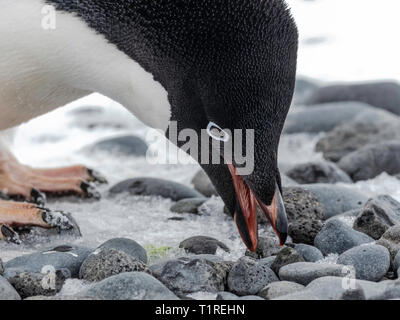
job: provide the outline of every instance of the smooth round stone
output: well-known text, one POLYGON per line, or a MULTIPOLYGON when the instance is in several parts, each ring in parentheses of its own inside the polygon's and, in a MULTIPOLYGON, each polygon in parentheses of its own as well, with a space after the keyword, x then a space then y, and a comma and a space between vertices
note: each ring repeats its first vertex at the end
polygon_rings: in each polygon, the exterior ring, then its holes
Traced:
POLYGON ((279 252, 270 268, 276 273, 274 274, 279 274, 279 270, 286 265, 287 265, 298 262, 304 262, 304 260, 302 256, 294 249, 289 247, 285 247, 279 252))
POLYGON ((195 189, 196 190, 206 197, 212 197, 213 195, 218 196, 218 194, 215 188, 210 179, 204 171, 205 170, 199 170, 191 181, 195 189))
POLYGON ((146 142, 140 138, 132 135, 127 135, 129 136, 124 136, 113 138, 108 139, 98 142, 92 146, 84 148, 90 152, 97 151, 102 151, 119 154, 127 156, 146 156, 148 150, 148 146, 146 142))
POLYGON ((160 196, 165 198, 169 198, 174 201, 178 201, 183 199, 192 198, 198 198, 203 196, 200 193, 184 185, 171 181, 153 178, 136 178, 134 179, 130 179, 119 183, 110 189, 110 194, 119 194, 125 192, 135 196, 160 196))
POLYGON ((88 256, 81 266, 79 275, 80 279, 92 282, 97 282, 118 274, 126 272, 143 271, 145 270, 145 264, 139 260, 119 250, 107 248, 100 248, 88 256))
POLYGON ((4 277, 0 276, 0 300, 21 300, 21 298, 17 291, 14 288, 4 277))
POLYGON ((290 294, 296 293, 305 289, 305 286, 302 285, 294 282, 282 281, 278 281, 280 282, 274 282, 270 284, 263 289, 259 292, 259 296, 267 300, 269 300, 290 294))
POLYGON ((315 237, 315 246, 325 255, 333 253, 340 254, 354 247, 364 244, 373 242, 374 240, 370 237, 364 234, 354 230, 345 223, 340 220, 336 219, 331 220, 327 221, 324 227, 319 234, 315 237))
POLYGON ((273 271, 265 264, 261 261, 257 261, 252 259, 248 257, 243 257, 234 265, 228 276, 228 285, 229 291, 241 296, 252 295, 256 295, 266 286, 271 283, 279 280, 273 271))
POLYGON ((146 251, 140 244, 135 241, 131 239, 125 238, 115 238, 107 241, 98 247, 101 248, 107 248, 114 249, 122 251, 131 256, 141 261, 145 264, 147 264, 148 260, 147 253, 146 251))
POLYGON ((400 250, 396 255, 394 261, 393 266, 394 264, 394 269, 396 270, 400 268, 400 250))
POLYGON ((376 244, 381 245, 387 248, 389 251, 391 255, 391 259, 395 259, 396 256, 399 251, 400 253, 400 225, 395 225, 387 230, 383 235, 376 243, 376 244))
POLYGON ((400 300, 400 282, 398 281, 387 286, 387 288, 381 293, 370 298, 370 300, 400 300))
POLYGON ((275 254, 274 256, 271 256, 266 258, 260 259, 260 262, 265 265, 269 267, 270 269, 271 267, 274 262, 276 258, 275 254))
POLYGON ((65 246, 52 247, 39 252, 18 257, 9 261, 5 265, 5 271, 4 275, 7 279, 24 272, 37 273, 41 273, 45 267, 52 266, 56 271, 58 270, 69 269, 72 278, 77 278, 79 274, 79 270, 83 262, 92 251, 93 250, 83 247, 64 245, 65 246))
POLYGON ((208 199, 203 197, 204 198, 196 198, 184 199, 179 201, 170 208, 171 211, 175 213, 184 213, 199 214, 198 208, 205 203, 208 199))
POLYGON ((230 252, 229 248, 223 243, 214 238, 203 236, 190 237, 192 238, 187 239, 180 243, 179 247, 190 253, 197 254, 216 254, 218 247, 226 252, 230 252))
POLYGON ((0 258, 0 276, 2 276, 4 272, 4 266, 2 261, 0 258))
POLYGON ((265 236, 267 237, 259 237, 258 242, 258 246, 255 253, 248 251, 247 249, 245 255, 256 259, 262 259, 267 258, 271 256, 276 256, 279 252, 281 248, 280 249, 280 244, 278 239, 274 236, 275 237, 269 236, 265 236))
POLYGON ((177 296, 167 288, 159 281, 153 277, 143 272, 130 272, 113 276, 93 285, 79 294, 81 296, 105 300, 178 300, 177 296))
POLYGON ((226 300, 246 300, 251 301, 260 300, 264 300, 264 299, 258 296, 254 296, 254 295, 240 297, 229 292, 219 292, 217 295, 216 299, 217 301, 226 300))
POLYGON ((324 257, 321 251, 317 248, 309 245, 303 244, 296 244, 295 246, 295 250, 301 255, 306 262, 316 262, 322 260, 324 257))
POLYGON ((280 269, 279 276, 280 279, 286 281, 295 282, 306 286, 315 279, 327 276, 344 276, 344 267, 346 266, 324 263, 317 263, 303 262, 299 262, 285 266, 280 269))
POLYGON ((389 270, 390 266, 390 256, 389 251, 384 247, 379 245, 371 244, 366 245, 362 245, 351 249, 345 252, 339 256, 338 263, 345 265, 350 265, 354 267, 356 272, 356 278, 358 279, 372 281, 378 281, 382 279, 386 274, 389 270))

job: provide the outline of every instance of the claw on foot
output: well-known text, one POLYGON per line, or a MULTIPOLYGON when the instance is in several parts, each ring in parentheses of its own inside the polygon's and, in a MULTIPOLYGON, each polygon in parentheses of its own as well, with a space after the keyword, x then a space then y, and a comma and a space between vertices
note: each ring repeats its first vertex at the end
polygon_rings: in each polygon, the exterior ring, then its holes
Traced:
POLYGON ((92 198, 98 200, 102 199, 101 198, 101 195, 97 190, 95 186, 91 183, 89 183, 85 181, 84 180, 81 184, 81 188, 84 194, 87 198, 92 198))
POLYGON ((107 179, 103 176, 97 171, 89 168, 87 168, 87 172, 89 177, 88 180, 88 181, 92 182, 96 182, 102 184, 106 184, 108 183, 107 179))
POLYGON ((38 190, 39 189, 33 188, 32 187, 31 194, 32 202, 38 205, 39 206, 43 206, 46 204, 47 198, 46 200, 46 195, 38 190))
POLYGON ((0 232, 0 238, 5 241, 16 244, 21 244, 21 241, 18 234, 11 228, 5 225, 1 225, 0 232))
POLYGON ((43 221, 53 228, 56 227, 60 228, 62 230, 68 230, 73 228, 73 224, 70 222, 68 218, 63 212, 59 211, 52 211, 48 209, 42 208, 41 210, 43 211, 42 216, 43 221))

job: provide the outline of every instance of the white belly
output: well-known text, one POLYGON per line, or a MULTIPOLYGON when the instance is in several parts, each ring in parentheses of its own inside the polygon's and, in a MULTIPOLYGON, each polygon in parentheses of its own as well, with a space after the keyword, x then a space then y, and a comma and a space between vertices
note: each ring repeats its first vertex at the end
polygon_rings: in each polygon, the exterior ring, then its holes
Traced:
POLYGON ((166 90, 147 72, 137 63, 106 41, 104 37, 88 27, 85 22, 69 13, 56 11, 55 29, 45 30, 42 26, 42 20, 46 17, 41 11, 46 4, 41 0, 0 0, 0 130, 15 126, 93 92, 99 92, 122 104, 144 123, 155 128, 166 130, 170 116, 170 107, 166 90))

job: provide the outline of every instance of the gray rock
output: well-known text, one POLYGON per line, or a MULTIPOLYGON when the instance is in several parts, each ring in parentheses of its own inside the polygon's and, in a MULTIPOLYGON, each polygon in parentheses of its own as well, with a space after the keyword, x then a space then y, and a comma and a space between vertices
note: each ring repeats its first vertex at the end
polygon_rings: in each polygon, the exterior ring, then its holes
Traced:
POLYGON ((398 270, 400 267, 400 251, 396 254, 393 265, 395 270, 398 270))
POLYGON ((279 297, 291 294, 296 293, 305 289, 306 288, 302 285, 294 282, 282 281, 278 281, 280 282, 274 282, 268 285, 263 289, 259 292, 259 296, 267 300, 271 300, 279 297))
POLYGON ((377 82, 373 83, 335 85, 318 88, 314 92, 306 102, 309 105, 324 103, 346 101, 357 101, 365 103, 375 107, 387 110, 395 114, 400 115, 400 107, 398 102, 400 101, 400 85, 395 82, 377 82))
POLYGON ((167 288, 159 281, 153 277, 143 272, 130 272, 113 276, 93 285, 79 294, 81 296, 106 300, 178 300, 177 296, 167 288))
POLYGON ((30 301, 95 301, 100 300, 102 299, 94 298, 79 296, 32 296, 34 297, 29 297, 23 300, 30 301))
POLYGON ((271 236, 267 236, 265 237, 259 237, 258 242, 258 246, 255 252, 254 253, 247 250, 246 251, 245 255, 256 259, 262 259, 267 258, 271 256, 276 256, 279 252, 281 250, 279 240, 275 237, 271 236))
POLYGON ((349 265, 353 266, 356 272, 356 278, 361 280, 376 281, 374 282, 381 280, 386 274, 389 270, 390 266, 390 256, 389 251, 384 247, 379 245, 371 244, 355 247, 341 254, 338 260, 338 263, 344 265, 349 265))
POLYGON ((396 300, 400 299, 400 281, 396 281, 387 286, 387 288, 382 292, 374 296, 370 297, 370 300, 396 300))
POLYGON ((148 259, 146 251, 140 244, 135 241, 131 239, 123 238, 115 238, 107 241, 98 247, 101 248, 107 248, 114 249, 122 251, 131 256, 141 261, 145 264, 147 264, 148 259))
POLYGON ((391 197, 386 195, 371 198, 367 203, 354 222, 353 228, 370 236, 377 241, 390 227, 400 223, 400 203, 391 197))
POLYGON ((273 300, 280 300, 287 301, 285 300, 294 301, 299 301, 299 300, 303 301, 307 301, 324 300, 324 299, 318 296, 313 294, 311 291, 307 290, 303 290, 291 294, 280 296, 276 298, 272 299, 273 300))
POLYGON ((187 239, 180 243, 179 247, 190 253, 197 254, 216 254, 218 247, 227 252, 230 252, 229 248, 223 243, 214 238, 203 236, 190 237, 192 238, 187 239))
POLYGON ((138 137, 132 135, 123 136, 108 139, 95 143, 94 145, 85 148, 85 151, 90 152, 100 151, 121 154, 127 156, 139 156, 141 157, 146 156, 148 150, 148 146, 146 142, 142 139, 138 137))
POLYGON ((171 211, 175 213, 184 213, 199 214, 199 212, 198 208, 207 201, 207 198, 193 198, 189 199, 184 199, 179 201, 170 208, 171 211))
POLYGON ((299 262, 304 262, 304 260, 302 256, 294 249, 289 247, 285 247, 279 252, 270 268, 277 274, 279 274, 279 270, 283 267, 287 265, 299 262))
POLYGON ((326 221, 337 219, 354 223, 355 220, 360 213, 361 211, 361 209, 354 209, 356 210, 351 210, 335 216, 333 216, 327 220, 326 221))
POLYGON ((260 259, 264 265, 270 268, 273 264, 276 258, 275 254, 274 256, 271 256, 266 258, 260 259))
POLYGON ((353 210, 361 209, 365 204, 368 200, 368 197, 362 193, 344 186, 325 184, 313 184, 311 185, 303 185, 304 188, 312 193, 319 203, 321 203, 323 207, 324 217, 325 220, 337 215, 348 211, 353 210))
POLYGON ((369 243, 374 241, 372 238, 364 234, 354 230, 342 221, 335 219, 329 220, 319 234, 315 237, 315 246, 325 255, 332 253, 342 254, 344 252, 354 247, 364 244, 369 243))
POLYGON ((17 291, 14 288, 4 277, 0 276, 0 300, 21 300, 21 298, 17 291))
POLYGON ((39 252, 18 257, 9 261, 5 265, 5 271, 4 275, 7 279, 24 272, 35 273, 41 273, 44 268, 50 266, 56 270, 69 269, 72 278, 77 278, 79 274, 79 270, 83 262, 92 251, 92 250, 85 247, 80 247, 71 245, 66 245, 64 246, 52 247, 39 252))
POLYGON ((313 93, 318 87, 319 86, 315 83, 309 80, 302 78, 300 78, 296 80, 295 90, 293 99, 293 103, 296 105, 302 104, 307 101, 313 93))
POLYGON ((4 266, 2 261, 0 258, 0 276, 2 276, 4 272, 4 266))
POLYGON ((143 271, 145 270, 145 266, 143 262, 119 250, 107 248, 101 248, 90 254, 81 266, 79 275, 80 279, 93 282, 97 282, 118 274, 126 272, 143 271))
POLYGON ((340 182, 347 183, 352 183, 352 181, 348 174, 346 173, 335 164, 331 162, 326 162, 320 161, 311 163, 301 164, 294 167, 287 172, 288 176, 297 182, 301 184, 326 183, 336 183, 340 182))
POLYGON ((216 300, 218 301, 225 300, 229 301, 230 300, 239 300, 237 301, 243 300, 247 300, 251 301, 258 300, 264 300, 264 299, 258 296, 246 296, 240 297, 229 292, 219 292, 217 295, 216 300))
POLYGON ((70 278, 70 273, 68 269, 65 269, 54 272, 50 270, 47 274, 41 273, 22 273, 15 276, 9 279, 10 284, 12 285, 23 299, 29 297, 41 295, 42 296, 53 296, 57 294, 62 288, 64 284, 66 279, 70 278))
POLYGON ((328 132, 338 126, 351 121, 361 112, 371 109, 373 108, 369 105, 357 102, 342 102, 338 103, 329 103, 317 105, 312 108, 297 108, 290 112, 285 125, 284 132, 289 134, 305 132, 313 133, 328 132))
POLYGON ((254 295, 249 295, 247 296, 243 296, 238 299, 238 300, 245 301, 251 301, 264 300, 266 300, 262 298, 262 297, 254 295))
POLYGON ((376 243, 376 244, 381 245, 387 248, 389 251, 391 255, 391 259, 393 259, 394 260, 397 254, 400 250, 400 225, 395 225, 387 230, 383 235, 376 243))
POLYGON ((228 285, 229 291, 241 296, 251 295, 255 295, 259 293, 264 287, 271 283, 279 280, 273 271, 262 261, 257 261, 252 259, 248 257, 243 257, 234 265, 228 276, 228 285))
POLYGON ((286 175, 281 173, 281 183, 283 187, 299 186, 297 185, 300 185, 295 181, 286 175))
POLYGON ((400 143, 396 141, 390 142, 381 142, 378 144, 368 145, 349 154, 343 157, 338 164, 341 169, 348 173, 351 178, 355 181, 367 180, 372 179, 384 172, 392 175, 400 173, 400 143))
POLYGON ((200 193, 206 197, 210 197, 214 195, 218 196, 218 194, 214 186, 209 178, 206 173, 202 170, 201 170, 196 173, 196 174, 192 180, 193 181, 191 181, 195 189, 196 190, 200 193))
POLYGON ((350 289, 344 292, 341 297, 340 300, 355 301, 361 301, 366 300, 366 298, 364 290, 360 287, 356 287, 356 289, 350 289))
POLYGON ((399 128, 400 122, 400 118, 388 112, 381 110, 364 111, 352 121, 337 127, 319 140, 316 146, 316 150, 323 153, 325 158, 334 162, 337 162, 346 155, 359 149, 369 144, 374 144, 394 140, 398 140, 400 137, 400 132, 399 128))
POLYGON ((183 199, 192 198, 198 198, 203 196, 200 193, 192 189, 181 184, 170 181, 160 179, 152 178, 137 178, 131 179, 119 183, 110 189, 110 194, 119 194, 124 192, 128 192, 132 195, 149 196, 159 196, 172 199, 174 201, 178 201, 183 199))
POLYGON ((171 290, 181 296, 182 295, 203 291, 208 292, 218 292, 224 290, 227 273, 227 267, 222 265, 200 257, 195 256, 190 258, 184 257, 173 260, 170 260, 157 266, 152 266, 150 269, 157 278, 171 290))
POLYGON ((307 285, 314 280, 321 277, 330 276, 344 276, 343 269, 344 265, 339 265, 323 263, 300 262, 285 266, 280 269, 279 276, 280 279, 286 281, 295 282, 306 286, 307 285))
POLYGON ((295 250, 302 256, 306 263, 307 262, 316 262, 322 260, 324 257, 321 251, 317 248, 316 247, 304 244, 296 244, 295 246, 295 250))
POLYGON ((283 189, 283 198, 287 214, 289 225, 289 234, 295 243, 302 243, 313 244, 315 237, 322 228, 323 226, 322 220, 324 216, 323 207, 316 197, 309 191, 302 187, 290 187, 283 189))

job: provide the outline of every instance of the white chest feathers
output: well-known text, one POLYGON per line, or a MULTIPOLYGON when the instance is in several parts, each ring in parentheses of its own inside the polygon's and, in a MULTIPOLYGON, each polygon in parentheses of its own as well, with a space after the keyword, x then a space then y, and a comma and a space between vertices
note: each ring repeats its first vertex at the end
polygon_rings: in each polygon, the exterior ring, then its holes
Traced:
POLYGON ((138 64, 106 40, 104 36, 89 28, 83 20, 69 13, 54 11, 41 0, 1 0, 0 22, 0 109, 2 116, 0 120, 0 130, 19 124, 93 92, 98 92, 120 103, 146 124, 155 128, 166 130, 170 119, 171 110, 167 93, 163 86, 138 64))

